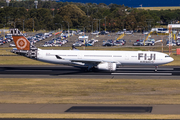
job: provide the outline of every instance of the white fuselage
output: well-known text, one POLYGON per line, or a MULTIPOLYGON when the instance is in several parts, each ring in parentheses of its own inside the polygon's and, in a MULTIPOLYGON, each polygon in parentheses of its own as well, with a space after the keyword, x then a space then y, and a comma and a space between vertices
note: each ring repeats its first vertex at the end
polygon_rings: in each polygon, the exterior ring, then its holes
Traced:
POLYGON ((158 52, 146 51, 102 51, 84 50, 44 50, 38 49, 37 56, 37 60, 46 62, 50 63, 59 64, 65 64, 70 65, 75 64, 82 65, 96 63, 96 61, 107 62, 115 63, 118 65, 147 65, 158 66, 156 65, 166 64, 173 61, 174 59, 170 57, 166 54, 158 52), (57 55, 63 59, 57 59, 56 55, 57 55))

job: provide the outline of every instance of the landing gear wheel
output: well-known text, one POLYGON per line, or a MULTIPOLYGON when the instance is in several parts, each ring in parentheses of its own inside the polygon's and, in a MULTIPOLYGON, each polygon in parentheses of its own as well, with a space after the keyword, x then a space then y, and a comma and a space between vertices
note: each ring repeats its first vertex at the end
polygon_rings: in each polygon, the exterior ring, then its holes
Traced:
POLYGON ((155 66, 155 72, 157 72, 158 66, 155 66))

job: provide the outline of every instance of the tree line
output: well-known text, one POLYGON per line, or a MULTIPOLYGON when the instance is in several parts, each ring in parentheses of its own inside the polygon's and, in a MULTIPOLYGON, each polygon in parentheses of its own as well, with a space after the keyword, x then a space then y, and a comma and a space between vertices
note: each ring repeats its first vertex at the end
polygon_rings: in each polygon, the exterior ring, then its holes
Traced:
POLYGON ((161 11, 153 10, 146 10, 128 7, 123 5, 111 4, 107 5, 103 3, 98 4, 92 3, 85 3, 87 4, 81 3, 64 2, 44 1, 39 1, 38 8, 35 8, 34 1, 30 0, 31 1, 20 1, 22 2, 11 1, 8 5, 4 1, 0 1, 1 8, 0 9, 0 28, 6 27, 24 29, 25 31, 40 30, 55 30, 60 28, 65 30, 70 29, 79 29, 89 31, 102 30, 113 31, 117 31, 125 29, 130 30, 149 30, 153 27, 162 25, 166 25, 170 23, 178 23, 180 20, 180 10, 159 10, 161 11))

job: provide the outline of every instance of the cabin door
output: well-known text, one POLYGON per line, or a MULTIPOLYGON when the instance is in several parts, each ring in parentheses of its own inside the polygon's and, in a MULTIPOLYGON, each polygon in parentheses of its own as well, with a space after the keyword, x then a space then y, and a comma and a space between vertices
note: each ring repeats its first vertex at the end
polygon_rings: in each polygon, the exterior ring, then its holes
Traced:
POLYGON ((126 54, 125 56, 125 60, 129 60, 129 55, 126 54))
POLYGON ((78 54, 78 59, 82 59, 83 54, 82 56, 82 54, 78 54))

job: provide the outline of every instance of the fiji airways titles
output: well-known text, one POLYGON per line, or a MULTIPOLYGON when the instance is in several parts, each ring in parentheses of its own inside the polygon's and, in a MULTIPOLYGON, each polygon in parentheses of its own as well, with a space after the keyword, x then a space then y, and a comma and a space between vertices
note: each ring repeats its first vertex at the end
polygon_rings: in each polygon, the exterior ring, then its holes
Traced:
POLYGON ((145 53, 138 53, 138 60, 140 60, 140 63, 154 63, 154 60, 156 60, 156 54, 152 54, 148 55, 145 53))

